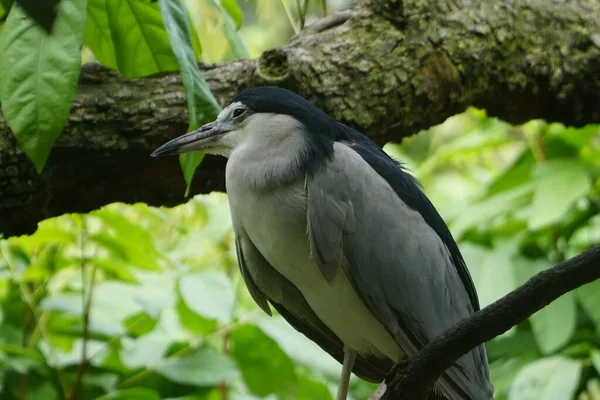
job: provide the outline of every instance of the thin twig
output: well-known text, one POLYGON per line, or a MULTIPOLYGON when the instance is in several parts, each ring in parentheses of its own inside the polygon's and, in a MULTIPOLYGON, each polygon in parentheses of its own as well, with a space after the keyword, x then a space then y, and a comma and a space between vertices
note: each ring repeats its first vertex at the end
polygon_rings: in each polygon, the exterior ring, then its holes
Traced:
POLYGON ((85 272, 86 268, 85 247, 87 231, 86 232, 85 217, 81 217, 82 223, 80 247, 81 259, 82 295, 83 322, 82 343, 82 347, 81 360, 77 370, 72 390, 69 397, 69 400, 73 400, 76 398, 81 386, 81 382, 83 378, 83 374, 88 363, 87 352, 87 346, 89 338, 89 331, 90 311, 91 309, 96 272, 96 265, 92 266, 89 288, 86 295, 86 286, 85 282, 86 278, 85 272))
MULTIPOLYGON (((36 309, 35 298, 29 289, 18 276, 17 269, 10 258, 5 255, 5 246, 8 246, 8 242, 5 242, 0 244, 0 251, 9 266, 13 281, 19 285, 21 296, 26 305, 28 306, 32 316, 35 320, 36 325, 39 329, 40 334, 42 338, 46 343, 50 344, 49 336, 44 326, 36 316, 36 309)), ((49 346, 49 352, 48 356, 52 359, 50 363, 48 359, 42 352, 46 364, 52 373, 57 390, 62 399, 66 399, 67 387, 63 377, 58 370, 56 356, 51 346, 49 346)))
POLYGON ((433 340, 414 356, 401 362, 394 368, 384 400, 423 400, 439 376, 457 359, 478 345, 494 338, 521 322, 562 295, 579 287, 600 278, 600 245, 577 256, 559 264, 532 277, 525 284, 446 331, 433 340))

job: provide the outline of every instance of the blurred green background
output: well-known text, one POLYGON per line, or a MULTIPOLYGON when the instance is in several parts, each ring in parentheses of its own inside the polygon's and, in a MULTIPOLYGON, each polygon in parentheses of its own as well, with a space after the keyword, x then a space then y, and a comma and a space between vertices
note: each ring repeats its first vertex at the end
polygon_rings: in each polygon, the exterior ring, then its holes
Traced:
MULTIPOLYGON (((284 399, 333 399, 340 365, 278 317, 267 317, 252 303, 237 268, 227 197, 215 192, 171 209, 117 203, 86 215, 67 215, 42 222, 34 235, 0 241, 0 399, 47 400, 66 398, 152 400, 156 399, 219 400, 284 399)), ((420 180, 425 191, 448 223, 467 261, 483 307, 509 292, 537 272, 600 243, 600 126, 592 125, 577 129, 535 120, 516 127, 487 116, 484 110, 470 109, 436 127, 384 148, 420 180)), ((594 282, 564 296, 487 345, 496 399, 600 400, 600 282, 594 282)), ((245 52, 254 58, 267 49, 287 43, 302 24, 322 16, 324 3, 317 1, 274 0, 240 1, 186 0, 191 22, 199 40, 198 61, 209 62, 231 61, 245 52)), ((351 393, 355 399, 367 399, 375 386, 353 378, 351 393)), ((83 61, 111 62, 86 46, 83 61)), ((327 1, 328 13, 350 6, 346 0, 327 1)))

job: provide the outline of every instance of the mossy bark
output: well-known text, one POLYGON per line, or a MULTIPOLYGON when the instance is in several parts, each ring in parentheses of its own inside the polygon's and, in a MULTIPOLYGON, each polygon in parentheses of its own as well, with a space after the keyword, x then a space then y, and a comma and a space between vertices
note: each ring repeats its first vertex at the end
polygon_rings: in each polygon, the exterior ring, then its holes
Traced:
MULTIPOLYGON (((287 46, 264 53, 258 60, 245 60, 217 66, 202 66, 211 87, 221 102, 242 88, 259 85, 275 85, 289 88, 308 98, 335 118, 357 128, 378 142, 395 141, 438 123, 472 105, 485 108, 491 114, 514 123, 539 118, 577 126, 600 121, 600 3, 596 0, 561 1, 533 0, 500 1, 496 0, 368 0, 359 3, 352 9, 331 16, 308 27, 287 46)), ((0 232, 8 236, 33 232, 41 219, 70 212, 86 212, 112 202, 145 202, 152 205, 173 205, 184 202, 184 183, 176 158, 151 159, 148 154, 163 142, 185 132, 187 125, 186 102, 177 74, 169 74, 134 80, 126 80, 98 65, 85 65, 81 76, 78 93, 66 129, 54 147, 43 173, 38 175, 15 141, 0 112, 0 232)), ((224 160, 208 157, 197 172, 192 189, 193 194, 223 189, 224 160)))

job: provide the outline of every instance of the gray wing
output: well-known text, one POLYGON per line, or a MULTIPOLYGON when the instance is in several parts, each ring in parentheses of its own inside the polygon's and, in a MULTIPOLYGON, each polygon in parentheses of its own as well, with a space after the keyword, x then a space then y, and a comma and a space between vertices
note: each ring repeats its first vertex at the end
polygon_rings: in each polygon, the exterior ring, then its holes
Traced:
MULTIPOLYGON (((297 330, 319 345, 339 362, 343 362, 343 344, 339 339, 314 313, 299 290, 268 263, 243 230, 237 228, 235 242, 237 256, 241 274, 252 297, 262 310, 271 315, 269 303, 297 330)), ((394 365, 388 361, 365 356, 358 356, 354 370, 357 375, 366 380, 380 383, 394 365)))
MULTIPOLYGON (((385 326, 408 356, 413 355, 433 338, 474 312, 472 304, 447 248, 439 237, 418 212, 407 206, 386 182, 352 148, 337 142, 334 147, 334 158, 321 169, 307 178, 308 208, 307 212, 311 250, 326 276, 332 276, 332 266, 337 265, 343 267, 338 272, 347 273, 355 288, 369 309, 385 326)), ((451 399, 490 399, 491 395, 485 350, 482 345, 459 359, 437 382, 436 387, 445 396, 451 399)))

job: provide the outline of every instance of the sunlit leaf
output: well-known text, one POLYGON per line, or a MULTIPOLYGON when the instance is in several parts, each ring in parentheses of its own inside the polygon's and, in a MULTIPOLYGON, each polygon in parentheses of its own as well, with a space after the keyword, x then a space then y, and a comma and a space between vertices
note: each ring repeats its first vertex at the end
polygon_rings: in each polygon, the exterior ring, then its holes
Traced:
POLYGON ((551 357, 539 360, 527 365, 520 370, 510 389, 508 399, 511 400, 563 400, 572 398, 579 383, 581 372, 581 363, 574 360, 562 357, 551 357))
POLYGON ((481 264, 470 264, 469 267, 473 274, 473 279, 479 294, 480 306, 484 307, 509 293, 517 286, 513 270, 512 262, 509 254, 503 251, 489 251, 481 264))
POLYGON ((263 332, 276 341, 280 348, 290 357, 295 361, 307 367, 325 374, 335 379, 339 378, 341 368, 340 364, 313 342, 297 331, 281 317, 273 317, 259 316, 254 321, 263 332))
POLYGON ((596 330, 600 332, 600 280, 597 280, 582 286, 574 291, 577 300, 591 320, 593 321, 596 326, 596 330))
MULTIPOLYGON (((566 293, 534 314, 529 318, 536 340, 543 354, 552 353, 566 344, 572 336, 576 328, 577 310, 573 293, 566 293)), ((551 267, 551 263, 545 260, 531 260, 520 257, 514 261, 515 273, 521 285, 534 275, 542 271, 551 267)))
POLYGON ((156 392, 149 389, 143 388, 131 388, 133 389, 128 389, 116 391, 105 395, 98 398, 95 400, 160 400, 161 396, 156 392))
POLYGON ((22 148, 34 164, 38 172, 42 170, 52 146, 66 124, 77 85, 81 64, 81 53, 85 24, 86 0, 62 0, 58 8, 58 14, 50 36, 25 13, 22 7, 16 4, 12 7, 0 38, 0 100, 4 116, 22 148))
POLYGON ((112 38, 108 15, 107 4, 108 0, 87 0, 87 16, 84 40, 85 45, 91 50, 97 60, 104 65, 110 68, 117 69, 115 50, 115 46, 112 38))
POLYGON ((502 396, 506 396, 515 378, 521 369, 529 363, 535 358, 531 355, 527 355, 516 358, 500 359, 490 363, 490 374, 494 387, 494 398, 496 399, 502 396))
POLYGON ((136 0, 107 0, 107 14, 112 40, 115 47, 116 64, 120 73, 129 78, 145 76, 161 72, 174 71, 178 69, 177 61, 171 48, 159 9, 158 4, 153 2, 136 0))
POLYGON ((243 20, 243 14, 238 5, 236 0, 221 0, 221 5, 227 12, 234 22, 237 30, 241 28, 243 20))
POLYGON ((208 0, 221 11, 221 14, 224 32, 235 58, 240 59, 245 59, 249 58, 249 53, 243 41, 237 31, 236 23, 230 13, 231 10, 235 11, 231 3, 224 4, 235 0, 228 0, 224 3, 218 0, 208 0))
POLYGON ((199 386, 212 386, 222 382, 231 380, 239 377, 239 373, 234 361, 230 358, 210 348, 202 348, 195 351, 191 354, 180 357, 173 357, 168 359, 163 363, 152 369, 158 373, 177 383, 199 386))
POLYGON ((247 325, 236 330, 230 335, 231 347, 231 356, 236 360, 246 384, 253 393, 262 397, 275 393, 293 392, 297 381, 292 361, 280 348, 276 342, 255 326, 247 325))
POLYGON ((600 374, 600 350, 595 350, 591 352, 591 359, 594 366, 598 374, 600 374))
POLYGON ((481 225, 482 221, 489 221, 495 217, 511 213, 528 203, 534 188, 533 184, 525 184, 512 189, 501 192, 491 197, 482 200, 466 208, 451 224, 452 231, 456 237, 459 237, 468 230, 481 225))
POLYGON ((198 273, 184 275, 179 282, 179 290, 183 299, 188 307, 193 311, 199 315, 207 318, 214 319, 225 324, 230 323, 234 305, 234 290, 230 280, 225 274, 217 271, 205 271, 198 273))
MULTIPOLYGON (((217 101, 210 90, 197 65, 193 47, 192 33, 188 15, 183 0, 159 0, 160 9, 173 51, 177 59, 188 103, 189 119, 189 132, 216 118, 220 109, 217 101)), ((195 170, 202 160, 203 155, 199 153, 188 153, 180 155, 180 162, 187 186, 186 195, 189 191, 190 186, 195 170)))
POLYGON ((565 159, 553 159, 537 166, 534 175, 534 182, 535 186, 533 200, 533 207, 529 223, 529 228, 533 230, 558 222, 571 207, 576 200, 587 194, 591 187, 591 180, 589 175, 585 168, 575 160, 565 159))

